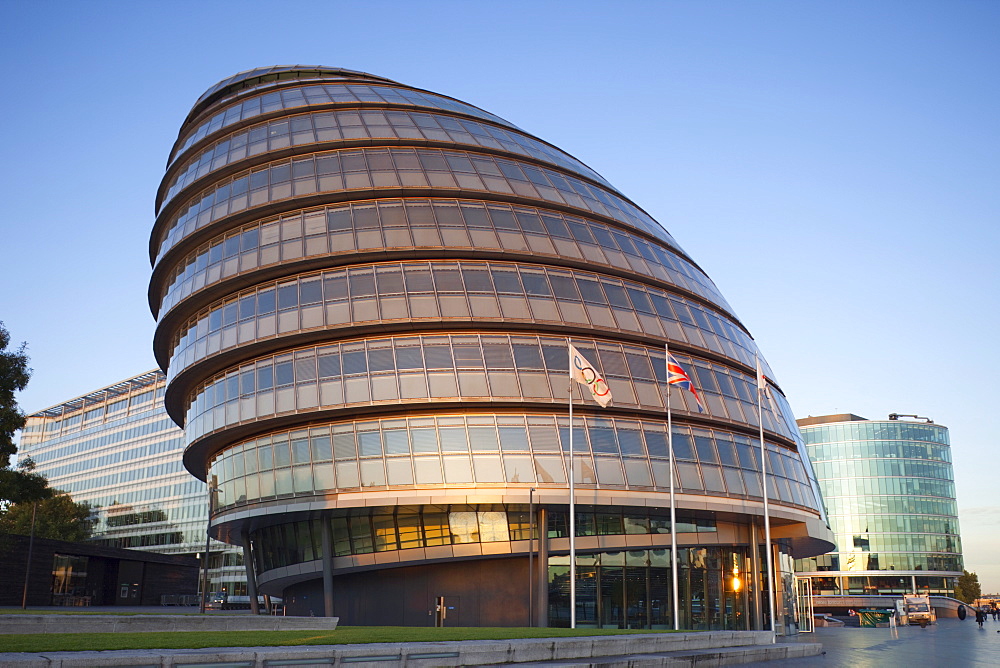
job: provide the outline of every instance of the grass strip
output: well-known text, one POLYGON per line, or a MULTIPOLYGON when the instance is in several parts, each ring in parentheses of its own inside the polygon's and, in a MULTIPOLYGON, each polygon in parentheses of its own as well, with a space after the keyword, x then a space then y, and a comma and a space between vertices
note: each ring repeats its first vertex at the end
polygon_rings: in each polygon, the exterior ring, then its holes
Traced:
POLYGON ((489 640, 653 633, 665 631, 602 629, 462 627, 452 628, 416 627, 341 627, 334 631, 238 631, 127 633, 69 633, 0 635, 0 651, 13 652, 92 651, 155 649, 194 649, 224 647, 255 647, 439 641, 489 640))

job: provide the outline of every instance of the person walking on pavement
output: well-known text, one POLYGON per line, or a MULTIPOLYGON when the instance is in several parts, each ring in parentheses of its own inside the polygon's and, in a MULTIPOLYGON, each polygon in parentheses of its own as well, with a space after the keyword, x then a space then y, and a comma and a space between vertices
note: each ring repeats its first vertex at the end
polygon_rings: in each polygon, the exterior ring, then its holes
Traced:
POLYGON ((983 624, 986 618, 986 614, 981 607, 976 607, 976 621, 981 629, 983 628, 983 624))

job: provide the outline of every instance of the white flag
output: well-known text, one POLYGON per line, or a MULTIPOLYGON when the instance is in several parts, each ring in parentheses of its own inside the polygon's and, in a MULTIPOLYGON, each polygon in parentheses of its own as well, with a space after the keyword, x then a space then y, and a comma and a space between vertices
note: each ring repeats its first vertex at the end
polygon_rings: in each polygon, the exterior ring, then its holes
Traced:
POLYGON ((759 356, 757 356, 756 361, 756 365, 757 377, 756 379, 758 392, 765 392, 767 388, 767 381, 762 369, 759 356))
POLYGON ((570 369, 571 379, 588 387, 594 400, 604 408, 613 400, 610 389, 607 383, 592 364, 570 343, 569 347, 570 369))

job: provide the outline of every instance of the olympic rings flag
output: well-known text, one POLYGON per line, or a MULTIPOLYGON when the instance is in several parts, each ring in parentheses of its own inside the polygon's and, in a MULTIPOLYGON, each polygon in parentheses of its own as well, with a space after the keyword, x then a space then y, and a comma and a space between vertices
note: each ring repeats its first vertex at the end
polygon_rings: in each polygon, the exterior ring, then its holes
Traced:
POLYGON ((573 345, 569 343, 570 373, 572 379, 588 387, 594 400, 604 408, 612 401, 611 391, 607 383, 594 367, 573 345))

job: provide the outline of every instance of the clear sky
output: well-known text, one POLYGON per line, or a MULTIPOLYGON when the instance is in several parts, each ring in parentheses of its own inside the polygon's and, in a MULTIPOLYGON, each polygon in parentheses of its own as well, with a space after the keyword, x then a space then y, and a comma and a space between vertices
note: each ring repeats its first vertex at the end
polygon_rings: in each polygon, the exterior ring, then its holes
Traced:
POLYGON ((146 302, 154 195, 180 124, 198 95, 219 80, 252 67, 295 63, 336 66, 371 72, 474 103, 561 147, 593 167, 665 225, 719 286, 761 346, 798 416, 850 412, 877 419, 892 412, 924 414, 951 429, 966 567, 979 573, 985 591, 1000 591, 1000 490, 998 486, 998 312, 1000 240, 1000 3, 983 1, 711 2, 308 2, 15 2, 0 2, 0 59, 5 65, 0 117, 5 136, 0 173, 0 315, 15 342, 28 341, 35 376, 18 400, 27 412, 36 411, 151 369, 153 321, 146 302))

